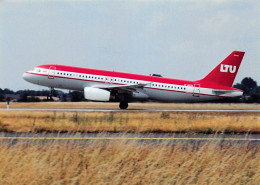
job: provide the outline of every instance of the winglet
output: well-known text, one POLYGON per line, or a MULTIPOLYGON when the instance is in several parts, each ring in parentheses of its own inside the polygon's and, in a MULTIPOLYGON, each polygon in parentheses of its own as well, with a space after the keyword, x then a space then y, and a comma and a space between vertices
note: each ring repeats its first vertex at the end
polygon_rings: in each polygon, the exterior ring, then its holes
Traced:
POLYGON ((229 56, 224 59, 221 63, 210 72, 207 76, 200 80, 198 81, 203 82, 212 83, 225 86, 231 87, 233 83, 240 66, 241 63, 245 52, 239 51, 233 51, 229 56))

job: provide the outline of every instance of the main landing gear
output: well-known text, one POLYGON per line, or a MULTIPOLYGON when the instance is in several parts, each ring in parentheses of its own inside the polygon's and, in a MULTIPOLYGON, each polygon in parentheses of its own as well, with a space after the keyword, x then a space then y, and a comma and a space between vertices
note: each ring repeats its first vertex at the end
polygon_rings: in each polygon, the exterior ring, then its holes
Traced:
POLYGON ((127 109, 128 107, 128 103, 126 102, 120 102, 119 107, 121 109, 127 109))

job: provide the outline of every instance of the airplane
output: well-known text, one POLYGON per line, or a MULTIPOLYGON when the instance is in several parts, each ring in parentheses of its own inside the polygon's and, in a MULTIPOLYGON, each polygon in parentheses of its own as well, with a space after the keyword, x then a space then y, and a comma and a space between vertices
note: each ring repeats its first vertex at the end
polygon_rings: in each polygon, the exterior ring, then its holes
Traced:
POLYGON ((202 80, 192 81, 182 80, 160 77, 160 75, 144 75, 102 70, 51 64, 37 66, 32 70, 28 71, 23 74, 23 79, 34 84, 48 87, 52 90, 55 88, 82 91, 84 92, 84 98, 91 101, 108 102, 120 102, 119 107, 121 109, 127 109, 130 102, 143 102, 147 101, 160 102, 199 102, 219 99, 224 98, 241 97, 244 91, 237 89, 231 88, 245 53, 241 51, 234 51, 227 57, 208 74, 202 80))

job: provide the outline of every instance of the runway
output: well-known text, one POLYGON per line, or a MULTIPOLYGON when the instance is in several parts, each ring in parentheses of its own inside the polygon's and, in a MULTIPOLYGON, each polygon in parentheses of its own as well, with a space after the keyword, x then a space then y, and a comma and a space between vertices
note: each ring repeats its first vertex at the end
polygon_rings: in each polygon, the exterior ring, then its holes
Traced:
POLYGON ((13 144, 22 143, 31 143, 35 142, 43 144, 46 143, 61 143, 75 143, 86 144, 90 142, 110 142, 119 141, 126 142, 135 141, 139 143, 174 143, 181 142, 195 144, 203 143, 208 142, 222 143, 245 144, 251 143, 255 146, 259 146, 260 142, 260 134, 249 135, 243 134, 236 134, 238 135, 230 134, 177 134, 132 134, 128 133, 124 134, 120 133, 89 133, 85 134, 53 133, 45 134, 39 133, 0 133, 0 142, 3 143, 13 144))
POLYGON ((84 109, 74 109, 76 108, 71 109, 51 108, 12 108, 8 109, 4 108, 0 108, 0 110, 17 111, 52 111, 71 112, 128 112, 126 111, 133 112, 141 112, 139 111, 146 112, 163 112, 161 111, 170 112, 260 112, 260 110, 258 109, 128 109, 124 110, 118 109, 92 109, 88 108, 84 109))

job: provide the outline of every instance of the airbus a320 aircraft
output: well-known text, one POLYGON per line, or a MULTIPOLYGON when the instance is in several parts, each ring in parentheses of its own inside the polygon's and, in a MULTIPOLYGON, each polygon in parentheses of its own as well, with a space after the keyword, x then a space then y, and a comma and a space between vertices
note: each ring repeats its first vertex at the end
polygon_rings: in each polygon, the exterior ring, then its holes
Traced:
POLYGON ((218 65, 207 75, 203 79, 195 81, 190 81, 173 79, 156 76, 147 76, 143 75, 109 71, 76 67, 52 64, 36 66, 34 70, 28 71, 23 74, 23 78, 27 81, 39 85, 49 87, 52 89, 56 88, 74 90, 83 91, 85 99, 95 101, 107 102, 108 101, 120 102, 119 109, 127 109, 129 102, 144 101, 171 102, 194 102, 205 101, 223 98, 237 97, 242 96, 243 91, 231 87, 232 86, 245 52, 238 51, 234 51, 218 65))

